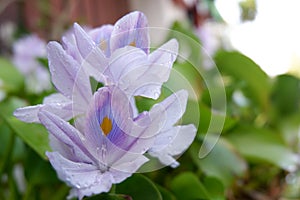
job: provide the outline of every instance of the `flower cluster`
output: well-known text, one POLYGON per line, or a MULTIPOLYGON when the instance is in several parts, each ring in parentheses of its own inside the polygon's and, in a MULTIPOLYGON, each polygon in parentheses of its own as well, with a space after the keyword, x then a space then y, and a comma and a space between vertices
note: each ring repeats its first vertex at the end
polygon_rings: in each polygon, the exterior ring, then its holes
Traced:
POLYGON ((56 42, 49 42, 48 47, 48 53, 49 67, 53 84, 58 92, 45 98, 43 104, 16 109, 14 115, 24 122, 34 122, 43 124, 49 132, 50 142, 53 152, 46 153, 59 178, 67 183, 72 188, 69 197, 77 197, 81 199, 85 196, 109 191, 112 185, 121 182, 133 174, 145 163, 149 160, 149 156, 155 157, 163 164, 175 167, 179 164, 174 157, 183 153, 193 141, 197 129, 192 125, 175 125, 185 112, 188 95, 186 91, 182 90, 173 94, 161 102, 156 104, 148 111, 138 112, 134 97, 139 96, 156 99, 160 96, 162 84, 168 80, 172 66, 177 57, 178 49, 178 43, 174 38, 154 51, 150 53, 150 46, 149 33, 146 16, 139 12, 132 12, 119 20, 113 25, 106 25, 87 31, 83 30, 78 24, 74 24, 73 30, 62 38, 62 45, 56 42), (92 77, 104 86, 95 89, 91 87, 90 80, 92 77), (71 124, 68 120, 73 119, 71 124))
POLYGON ((26 88, 29 92, 34 93, 40 93, 51 88, 50 76, 48 71, 38 59, 46 59, 47 54, 46 49, 46 42, 41 39, 36 35, 29 35, 24 37, 23 37, 16 41, 13 45, 13 62, 19 71, 26 77, 25 82, 26 80, 26 88))

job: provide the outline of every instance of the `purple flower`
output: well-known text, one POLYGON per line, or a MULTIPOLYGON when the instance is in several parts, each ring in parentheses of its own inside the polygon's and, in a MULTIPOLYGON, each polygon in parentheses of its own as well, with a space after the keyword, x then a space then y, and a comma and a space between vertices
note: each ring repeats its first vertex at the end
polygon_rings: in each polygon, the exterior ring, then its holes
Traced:
POLYGON ((20 72, 25 76, 26 85, 27 91, 35 93, 40 93, 45 90, 49 90, 51 88, 50 77, 48 70, 44 67, 42 65, 38 60, 38 58, 46 58, 47 53, 46 52, 46 43, 36 35, 29 35, 16 41, 13 46, 13 62, 20 72))
POLYGON ((109 191, 112 184, 121 182, 139 169, 148 159, 144 155, 147 151, 150 156, 157 157, 164 165, 178 166, 178 162, 174 158, 186 150, 195 137, 196 129, 193 125, 175 126, 184 113, 188 96, 186 90, 179 91, 154 106, 147 112, 138 113, 134 100, 134 96, 142 96, 155 99, 159 97, 162 84, 168 80, 172 66, 177 57, 178 45, 177 40, 171 40, 153 52, 149 54, 149 39, 146 17, 141 12, 133 12, 120 19, 114 26, 108 25, 86 32, 78 24, 74 24, 74 32, 63 38, 63 46, 56 42, 49 42, 48 47, 48 57, 51 76, 53 84, 58 92, 45 98, 43 104, 16 109, 14 115, 23 121, 42 123, 50 133, 50 142, 53 152, 47 152, 48 158, 62 180, 72 187, 70 197, 82 197, 109 191), (91 76, 105 85, 95 92, 91 87, 90 80, 91 76), (74 124, 66 122, 73 118, 74 124))
POLYGON ((97 80, 102 82, 106 85, 118 85, 127 95, 131 97, 132 104, 134 104, 134 96, 143 96, 156 99, 159 97, 161 85, 168 80, 173 63, 176 59, 178 50, 178 44, 176 40, 171 40, 149 55, 149 36, 147 26, 147 21, 144 15, 139 12, 134 12, 125 16, 118 21, 115 26, 107 25, 90 31, 90 35, 86 32, 77 24, 74 25, 74 33, 63 37, 63 46, 56 42, 50 42, 48 45, 48 52, 49 66, 53 83, 60 94, 51 95, 40 105, 21 108, 15 111, 15 116, 21 120, 27 122, 39 122, 37 115, 39 108, 44 107, 55 114, 67 120, 79 115, 83 115, 92 96, 92 91, 90 84, 89 76, 93 76, 97 80), (106 42, 105 38, 108 38, 107 47, 111 50, 106 54, 107 49, 100 49, 98 42, 106 42))
MULTIPOLYGON (((143 154, 154 146, 152 145, 157 141, 157 135, 167 127, 172 126, 177 117, 171 117, 178 111, 176 102, 176 98, 180 98, 183 91, 179 92, 177 97, 174 94, 161 103, 156 105, 148 112, 144 112, 133 118, 132 106, 123 91, 115 87, 102 87, 94 94, 85 119, 85 123, 82 130, 77 129, 57 116, 45 110, 41 109, 38 115, 41 122, 48 130, 52 136, 51 139, 51 145, 54 152, 47 152, 48 158, 62 180, 72 187, 70 197, 78 196, 81 200, 82 197, 109 191, 113 183, 119 183, 128 177, 133 173, 148 160, 143 154)), ((160 147, 166 145, 165 141, 160 143, 160 147)), ((182 130, 188 131, 189 125, 182 130)))

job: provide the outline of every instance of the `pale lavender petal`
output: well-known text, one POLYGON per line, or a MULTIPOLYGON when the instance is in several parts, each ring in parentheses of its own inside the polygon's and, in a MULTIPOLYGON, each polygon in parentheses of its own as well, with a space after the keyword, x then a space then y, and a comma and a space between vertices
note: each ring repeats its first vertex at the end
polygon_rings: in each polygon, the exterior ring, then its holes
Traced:
POLYGON ((82 142, 83 137, 81 133, 67 122, 47 111, 41 110, 38 114, 38 116, 41 122, 51 134, 57 138, 57 139, 65 144, 71 148, 75 155, 73 159, 76 159, 73 161, 90 162, 94 159, 85 147, 82 142))
POLYGON ((50 134, 49 135, 49 144, 51 148, 51 149, 56 151, 60 154, 67 159, 68 159, 72 160, 75 155, 74 154, 72 150, 69 146, 57 139, 54 135, 50 134))
POLYGON ((133 121, 132 116, 131 104, 123 92, 117 88, 113 87, 110 88, 106 87, 102 87, 96 92, 86 119, 86 129, 85 131, 86 143, 91 153, 96 157, 100 159, 103 164, 111 166, 122 157, 130 152, 133 153, 144 153, 150 148, 155 138, 143 138, 148 132, 148 126, 141 126, 136 122, 133 121), (109 119, 112 127, 109 133, 105 135, 100 127, 105 117, 109 119))
POLYGON ((67 99, 67 98, 60 94, 53 94, 44 98, 43 104, 41 104, 34 106, 29 106, 21 108, 16 109, 14 112, 14 116, 21 120, 22 121, 29 123, 40 123, 40 121, 38 117, 38 113, 41 108, 50 112, 66 120, 69 120, 79 111, 73 110, 71 100, 67 99))
POLYGON ((173 157, 173 156, 177 156, 183 153, 189 146, 193 141, 196 135, 197 130, 194 125, 187 125, 185 126, 177 126, 170 129, 157 135, 157 138, 153 146, 148 152, 151 156, 156 157, 160 160, 161 163, 166 165, 170 165, 174 167, 178 166, 179 163, 173 157))
POLYGON ((77 106, 83 109, 87 106, 92 95, 88 76, 81 70, 79 75, 78 71, 80 66, 79 66, 78 62, 74 60, 71 56, 66 53, 61 46, 61 45, 56 42, 50 42, 48 45, 48 52, 49 66, 52 78, 52 81, 59 92, 60 92, 69 99, 73 99, 74 103, 74 106, 77 106))
POLYGON ((110 59, 109 66, 105 73, 107 75, 111 77, 112 77, 112 81, 115 83, 119 83, 120 86, 125 87, 129 87, 129 85, 135 83, 132 81, 136 81, 132 78, 130 79, 122 78, 130 76, 127 74, 138 74, 134 76, 144 73, 146 69, 147 71, 147 55, 140 49, 128 46, 128 47, 121 48, 114 51, 110 59))
POLYGON ((108 66, 108 60, 105 56, 101 50, 92 39, 79 25, 75 23, 74 26, 74 32, 77 44, 77 46, 81 55, 83 59, 79 73, 82 73, 83 70, 87 75, 92 76, 97 80, 103 82, 104 78, 102 77, 103 73, 106 69, 108 66))
MULTIPOLYGON (((130 172, 131 174, 135 172, 145 163, 150 159, 147 158, 143 155, 139 153, 137 154, 129 152, 127 152, 115 162, 111 165, 111 170, 115 170, 120 172, 127 173, 129 176, 130 172)), ((123 178, 127 178, 125 173, 125 176, 123 177, 116 177, 115 175, 115 180, 122 181, 123 178)))
POLYGON ((114 28, 111 35, 110 44, 111 52, 114 52, 116 49, 124 47, 128 45, 135 46, 138 48, 143 49, 144 52, 148 54, 149 52, 150 39, 149 37, 148 22, 146 16, 142 13, 137 11, 129 13, 120 19, 115 23, 114 28))
POLYGON ((71 56, 79 63, 81 63, 82 59, 82 57, 77 47, 77 45, 75 37, 73 28, 67 32, 62 38, 62 45, 64 49, 67 53, 67 54, 71 56))
POLYGON ((163 123, 163 127, 161 131, 168 129, 174 125, 182 116, 185 111, 188 97, 188 93, 184 90, 180 90, 167 98, 163 101, 153 106, 150 111, 152 110, 159 109, 161 110, 161 114, 166 116, 166 120, 163 123))
POLYGON ((149 68, 141 77, 136 78, 135 85, 131 85, 131 90, 136 91, 133 93, 137 96, 142 96, 150 98, 156 99, 160 96, 162 84, 168 80, 170 75, 171 69, 176 59, 178 52, 178 43, 174 38, 149 55, 149 68))
POLYGON ((63 95, 59 93, 54 93, 52 94, 51 94, 43 99, 43 104, 56 104, 60 105, 61 104, 65 104, 70 102, 70 99, 67 98, 63 95))
POLYGON ((37 105, 35 106, 29 106, 21 108, 16 109, 13 114, 15 117, 24 122, 31 123, 39 123, 38 113, 41 107, 43 107, 43 105, 37 105))
POLYGON ((52 165, 55 169, 60 179, 64 180, 67 184, 73 188, 69 197, 79 197, 80 200, 85 196, 91 196, 91 195, 109 191, 112 185, 112 180, 110 173, 103 173, 103 175, 96 165, 80 162, 74 162, 63 157, 59 153, 55 152, 46 152, 47 155, 52 165))
POLYGON ((111 34, 113 30, 114 26, 110 25, 104 25, 102 26, 94 29, 87 33, 91 36, 91 37, 93 41, 97 44, 104 53, 107 56, 105 57, 110 57, 110 40, 111 34))
MULTIPOLYGON (((178 45, 177 41, 173 39, 168 42, 152 53, 147 58, 143 58, 142 54, 139 59, 135 54, 139 51, 135 49, 132 50, 132 54, 128 53, 128 55, 120 53, 123 51, 117 51, 116 54, 117 59, 116 64, 124 60, 130 56, 135 56, 137 60, 131 60, 127 59, 128 65, 131 64, 130 67, 126 67, 126 71, 122 72, 122 76, 118 76, 120 87, 129 95, 138 96, 142 96, 150 98, 156 99, 160 96, 162 84, 167 81, 170 75, 171 69, 173 64, 176 59, 178 51, 178 45), (147 63, 143 60, 140 59, 147 59, 147 63)), ((115 63, 114 63, 109 67, 115 67, 115 63)))
MULTIPOLYGON (((171 39, 149 55, 149 59, 150 63, 159 64, 159 65, 163 65, 169 68, 172 68, 173 64, 177 58, 179 45, 176 39, 171 39)), ((168 78, 168 77, 164 78, 166 79, 165 82, 168 78)))
POLYGON ((54 93, 56 94, 52 94, 44 98, 43 103, 45 108, 44 109, 58 116, 63 119, 68 121, 69 120, 80 113, 80 110, 75 110, 77 109, 73 106, 72 101, 67 98, 61 94, 59 93, 54 93))
POLYGON ((79 69, 79 66, 77 62, 69 55, 65 52, 59 43, 55 42, 49 42, 48 45, 48 52, 49 66, 52 78, 52 81, 58 91, 68 98, 71 99, 75 80, 79 69))

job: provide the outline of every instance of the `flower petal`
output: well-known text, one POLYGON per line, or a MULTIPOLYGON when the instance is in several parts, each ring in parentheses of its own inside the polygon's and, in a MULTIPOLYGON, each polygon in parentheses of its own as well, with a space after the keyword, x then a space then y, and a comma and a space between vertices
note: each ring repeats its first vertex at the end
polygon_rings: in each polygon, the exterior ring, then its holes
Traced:
POLYGON ((81 71, 84 71, 87 75, 92 76, 97 80, 103 82, 104 78, 102 76, 103 73, 107 67, 108 61, 105 56, 102 52, 101 50, 87 33, 76 23, 74 25, 74 32, 77 44, 77 47, 83 59, 79 73, 81 73, 81 71))
POLYGON ((196 135, 197 130, 196 129, 194 125, 187 125, 185 126, 177 126, 170 129, 157 135, 156 141, 155 142, 153 146, 148 152, 151 156, 156 157, 160 160, 160 162, 166 165, 170 165, 174 167, 178 166, 179 163, 172 157, 183 153, 189 146, 193 141, 196 135))
MULTIPOLYGON (((94 94, 94 98, 93 100, 86 119, 86 131, 85 129, 86 142, 89 143, 87 146, 91 147, 91 152, 94 151, 94 155, 98 157, 97 149, 100 150, 105 146, 105 151, 112 149, 112 151, 117 151, 113 148, 118 148, 122 151, 127 151, 132 150, 135 145, 139 139, 138 135, 133 135, 132 130, 139 130, 138 134, 141 132, 141 129, 134 129, 133 126, 138 126, 133 122, 132 115, 131 103, 125 95, 121 90, 115 87, 102 87, 94 94), (109 130, 106 134, 101 128, 101 125, 106 117, 110 124, 109 130)), ((139 147, 140 151, 148 146, 139 147)), ((122 155, 125 152, 121 152, 122 155)), ((99 155, 101 157, 103 155, 99 155)))
POLYGON ((135 81, 137 87, 135 89, 132 85, 133 90, 135 90, 135 96, 142 96, 154 99, 156 99, 160 96, 162 84, 168 80, 169 78, 172 67, 177 57, 178 51, 178 43, 176 39, 172 39, 156 50, 150 54, 148 59, 149 61, 149 68, 146 72, 135 81))
POLYGON ((146 53, 148 54, 149 52, 150 38, 149 39, 148 22, 146 16, 142 13, 137 11, 129 13, 120 19, 115 23, 114 28, 111 35, 110 44, 111 52, 114 52, 116 49, 124 47, 129 45, 134 46, 141 49, 146 53))
POLYGON ((121 181, 128 177, 129 175, 135 172, 145 163, 150 159, 147 158, 143 155, 139 153, 137 153, 125 152, 122 157, 121 157, 109 167, 111 168, 110 171, 113 170, 114 170, 119 174, 121 173, 119 172, 125 173, 123 177, 120 177, 114 176, 115 180, 121 181))
MULTIPOLYGON (((173 64, 176 59, 178 51, 178 42, 174 39, 168 42, 152 53, 147 58, 141 54, 139 58, 134 53, 138 54, 138 50, 134 49, 130 50, 132 51, 131 55, 127 52, 122 55, 119 51, 115 51, 119 53, 118 58, 117 64, 123 60, 123 62, 127 62, 130 67, 126 67, 126 71, 124 69, 118 79, 119 79, 120 87, 129 95, 138 96, 142 96, 150 98, 156 99, 160 96, 162 84, 167 81, 170 75, 171 69, 173 64), (129 56, 135 56, 136 60, 128 60, 129 56), (147 59, 147 62, 144 60, 147 59)), ((114 67, 115 63, 111 66, 114 67)))
POLYGON ((15 117, 24 122, 31 123, 38 123, 40 122, 38 117, 38 113, 40 109, 40 108, 44 107, 44 105, 40 105, 42 104, 34 106, 29 106, 16 109, 13 114, 15 117))
POLYGON ((73 156, 74 161, 79 161, 84 162, 91 163, 94 159, 84 146, 81 138, 83 138, 80 132, 72 126, 67 122, 47 111, 43 110, 41 110, 38 114, 38 116, 41 122, 51 134, 57 138, 58 140, 67 145, 71 149, 74 154, 74 158, 73 156))
POLYGON ((146 66, 147 62, 147 55, 140 49, 133 47, 128 47, 121 48, 114 51, 110 59, 109 63, 109 67, 106 71, 105 74, 110 76, 111 77, 113 82, 118 84, 124 88, 129 86, 136 80, 123 78, 124 77, 128 77, 128 75, 126 74, 134 73, 138 74, 143 73, 147 70, 146 66))
POLYGON ((104 25, 102 26, 94 29, 88 32, 88 33, 91 37, 94 42, 95 42, 97 46, 99 46, 102 51, 103 51, 106 56, 106 57, 110 57, 110 39, 112 31, 114 26, 110 25, 104 25))
POLYGON ((187 91, 183 90, 177 91, 179 92, 174 93, 163 101, 153 106, 150 111, 151 113, 151 110, 159 109, 161 110, 161 114, 166 116, 166 120, 163 122, 163 127, 161 131, 163 131, 172 127, 182 116, 185 111, 187 102, 188 95, 187 91))
POLYGON ((67 54, 71 56, 79 63, 81 63, 82 59, 82 57, 77 47, 77 45, 74 33, 74 28, 72 28, 64 34, 62 38, 62 45, 64 49, 67 53, 67 54))
POLYGON ((57 152, 46 152, 47 155, 52 165, 55 169, 60 179, 66 182, 69 186, 74 187, 70 194, 69 198, 73 196, 73 197, 78 196, 80 200, 85 196, 90 196, 93 194, 98 194, 104 192, 108 192, 112 185, 112 180, 110 173, 106 173, 102 174, 100 170, 94 165, 89 164, 80 162, 74 162, 63 157, 57 152))
POLYGON ((59 92, 60 92, 69 99, 75 99, 80 106, 78 107, 85 107, 88 103, 92 95, 89 81, 88 77, 84 72, 80 71, 80 75, 78 72, 79 68, 79 64, 69 55, 64 51, 61 45, 56 42, 49 42, 48 47, 48 52, 49 66, 52 78, 52 81, 59 92))
POLYGON ((72 115, 78 113, 78 111, 72 109, 72 102, 62 95, 60 94, 53 94, 46 97, 45 96, 44 100, 43 104, 41 104, 34 106, 29 106, 21 108, 16 109, 14 112, 14 116, 21 120, 22 121, 29 123, 40 123, 40 121, 38 117, 38 113, 41 108, 50 112, 60 117, 65 120, 69 120, 74 116, 72 115))

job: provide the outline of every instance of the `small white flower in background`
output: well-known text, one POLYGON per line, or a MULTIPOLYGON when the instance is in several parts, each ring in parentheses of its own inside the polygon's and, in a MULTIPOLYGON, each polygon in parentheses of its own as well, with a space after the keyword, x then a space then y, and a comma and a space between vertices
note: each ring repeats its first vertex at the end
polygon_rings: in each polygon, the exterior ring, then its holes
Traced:
POLYGON ((16 41, 13 45, 13 62, 19 71, 25 76, 25 80, 26 88, 28 92, 35 93, 40 93, 51 88, 50 76, 49 72, 38 59, 46 59, 47 57, 46 42, 41 39, 36 35, 28 35, 16 41))
POLYGON ((0 81, 0 102, 6 97, 6 93, 5 92, 2 88, 3 86, 3 82, 1 78, 0 81))

